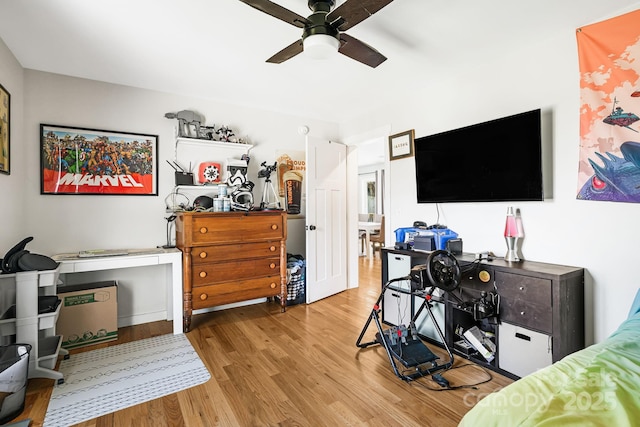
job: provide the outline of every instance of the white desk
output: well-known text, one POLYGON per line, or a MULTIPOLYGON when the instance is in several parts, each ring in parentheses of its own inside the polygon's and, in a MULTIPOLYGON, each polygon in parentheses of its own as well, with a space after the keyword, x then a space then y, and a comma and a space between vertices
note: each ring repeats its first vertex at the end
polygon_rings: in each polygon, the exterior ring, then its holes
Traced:
POLYGON ((365 231, 366 256, 370 257, 371 253, 370 236, 372 232, 379 231, 381 226, 380 222, 359 221, 358 224, 359 230, 365 231))
POLYGON ((151 249, 129 250, 127 255, 122 255, 101 257, 80 258, 77 253, 55 255, 53 259, 60 262, 60 274, 86 272, 167 264, 171 267, 171 271, 167 273, 166 300, 167 320, 173 320, 173 334, 183 334, 182 287, 182 252, 177 249, 169 249, 153 248, 151 249))

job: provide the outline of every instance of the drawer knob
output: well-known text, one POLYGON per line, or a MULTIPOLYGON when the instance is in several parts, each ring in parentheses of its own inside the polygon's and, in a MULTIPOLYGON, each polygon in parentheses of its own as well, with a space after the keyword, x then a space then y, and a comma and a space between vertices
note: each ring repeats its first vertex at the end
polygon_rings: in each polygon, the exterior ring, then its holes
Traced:
POLYGON ((273 269, 277 266, 276 265, 275 263, 271 263, 270 266, 271 269, 273 269))
POLYGON ((201 227, 199 231, 200 231, 201 234, 206 234, 208 230, 206 227, 201 227))
POLYGON ((207 272, 203 271, 202 270, 199 274, 199 275, 201 278, 205 278, 207 276, 207 272))
POLYGON ((272 246, 268 249, 272 252, 274 252, 276 249, 276 247, 274 246, 272 246))
POLYGON ((270 285, 271 290, 272 289, 275 289, 276 288, 276 284, 272 282, 270 285))
POLYGON ((276 224, 272 224, 271 227, 272 230, 276 230, 278 229, 278 225, 276 224))
POLYGON ((200 299, 203 301, 207 299, 208 297, 209 296, 205 293, 204 293, 200 295, 200 299))
POLYGON ((207 253, 203 251, 201 252, 200 252, 199 256, 202 260, 203 259, 207 257, 207 253))

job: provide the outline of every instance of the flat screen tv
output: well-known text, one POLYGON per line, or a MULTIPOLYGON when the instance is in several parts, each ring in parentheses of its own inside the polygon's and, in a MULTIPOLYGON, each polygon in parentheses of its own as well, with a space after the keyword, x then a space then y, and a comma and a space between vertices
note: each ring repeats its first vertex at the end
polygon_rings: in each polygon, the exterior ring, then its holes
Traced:
POLYGON ((538 109, 437 134, 416 138, 414 142, 417 196, 417 203, 524 201, 543 201, 541 121, 541 111, 538 109))

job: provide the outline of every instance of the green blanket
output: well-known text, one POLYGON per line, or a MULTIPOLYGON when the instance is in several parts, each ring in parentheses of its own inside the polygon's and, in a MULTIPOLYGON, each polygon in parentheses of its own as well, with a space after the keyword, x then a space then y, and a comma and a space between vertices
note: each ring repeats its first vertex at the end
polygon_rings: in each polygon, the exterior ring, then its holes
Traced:
POLYGON ((515 382, 500 391, 489 395, 480 401, 461 420, 460 427, 520 426, 602 426, 613 427, 638 426, 640 422, 640 303, 640 290, 629 317, 611 336, 604 341, 572 354, 550 366, 515 382))

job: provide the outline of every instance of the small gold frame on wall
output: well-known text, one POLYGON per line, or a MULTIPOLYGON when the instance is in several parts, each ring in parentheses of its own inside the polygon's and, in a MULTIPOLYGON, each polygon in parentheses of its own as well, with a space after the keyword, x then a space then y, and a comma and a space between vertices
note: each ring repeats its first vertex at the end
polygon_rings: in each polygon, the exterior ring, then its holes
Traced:
POLYGON ((407 157, 410 157, 414 155, 414 129, 412 129, 407 131, 396 134, 389 136, 389 148, 390 160, 395 160, 407 157))

